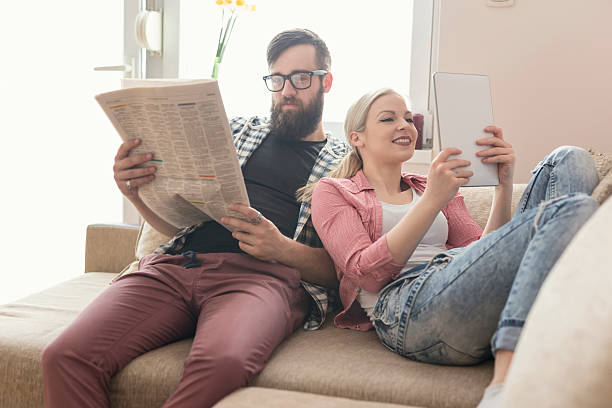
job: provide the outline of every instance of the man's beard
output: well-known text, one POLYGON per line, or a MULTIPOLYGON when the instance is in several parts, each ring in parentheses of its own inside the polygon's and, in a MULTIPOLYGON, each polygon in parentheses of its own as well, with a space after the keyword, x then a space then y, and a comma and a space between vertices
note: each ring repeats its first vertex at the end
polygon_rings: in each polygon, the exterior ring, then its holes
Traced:
POLYGON ((323 91, 322 88, 313 101, 304 109, 302 101, 296 98, 292 98, 282 97, 277 104, 272 106, 271 111, 271 121, 270 125, 271 133, 278 137, 289 140, 301 140, 314 132, 317 128, 322 118, 323 102, 323 91), (295 104, 298 108, 296 109, 282 110, 283 104, 295 104))

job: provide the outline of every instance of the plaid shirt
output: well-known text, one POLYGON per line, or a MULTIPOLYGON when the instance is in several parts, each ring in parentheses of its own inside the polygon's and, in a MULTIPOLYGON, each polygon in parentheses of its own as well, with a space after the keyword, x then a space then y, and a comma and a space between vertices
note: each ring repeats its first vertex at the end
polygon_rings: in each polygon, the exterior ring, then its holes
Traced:
MULTIPOLYGON (((232 119, 230 123, 240 165, 244 167, 254 151, 258 148, 270 132, 269 123, 266 119, 255 116, 250 118, 239 117, 232 119)), ((310 330, 318 329, 323 323, 330 306, 338 304, 338 297, 337 292, 309 282, 301 281, 302 285, 312 298, 316 307, 311 309, 307 320, 303 329, 310 330)), ((342 141, 329 137, 325 146, 320 150, 307 183, 315 182, 336 166, 349 150, 348 146, 342 141)), ((311 247, 321 248, 322 244, 313 226, 311 218, 311 206, 309 201, 301 204, 297 225, 293 239, 311 247)), ((182 230, 167 244, 162 245, 154 252, 176 254, 181 252, 186 240, 186 236, 196 230, 199 225, 192 225, 182 230)))

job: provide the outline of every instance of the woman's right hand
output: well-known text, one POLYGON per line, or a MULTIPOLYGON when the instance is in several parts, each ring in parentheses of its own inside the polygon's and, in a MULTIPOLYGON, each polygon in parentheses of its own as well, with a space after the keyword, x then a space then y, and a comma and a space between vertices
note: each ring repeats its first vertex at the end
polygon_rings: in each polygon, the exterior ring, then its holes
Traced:
POLYGON ((129 152, 134 148, 140 144, 140 139, 132 139, 121 144, 116 155, 113 168, 115 181, 121 192, 131 201, 138 198, 138 188, 142 185, 152 181, 155 177, 154 174, 157 168, 153 166, 147 167, 134 167, 152 159, 152 154, 150 153, 129 156, 129 152))
POLYGON ((468 183, 469 179, 473 174, 473 172, 462 168, 470 165, 470 161, 459 159, 448 159, 452 155, 461 154, 461 150, 457 148, 446 148, 440 152, 432 162, 429 170, 426 189, 423 197, 432 202, 441 209, 455 196, 458 191, 459 187, 468 183))

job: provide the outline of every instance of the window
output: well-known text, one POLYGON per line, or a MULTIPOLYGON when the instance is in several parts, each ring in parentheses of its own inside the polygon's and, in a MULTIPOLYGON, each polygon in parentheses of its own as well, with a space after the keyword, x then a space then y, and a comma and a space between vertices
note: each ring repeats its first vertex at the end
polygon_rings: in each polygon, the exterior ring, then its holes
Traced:
MULTIPOLYGON (((343 122, 346 110, 360 96, 368 90, 388 86, 407 96, 410 92, 413 0, 392 0, 384 2, 360 2, 315 0, 301 1, 251 0, 258 9, 253 13, 244 13, 239 16, 219 72, 219 83, 224 99, 228 116, 258 114, 268 115, 270 105, 270 96, 261 78, 268 72, 266 60, 266 47, 274 35, 285 29, 298 27, 309 28, 322 37, 330 49, 334 79, 332 90, 325 98, 324 122, 343 122)), ((179 76, 183 78, 209 78, 212 70, 221 15, 221 11, 214 0, 182 0, 180 7, 180 29, 179 76)))
POLYGON ((5 58, 1 69, 0 90, 3 100, 3 112, 0 124, 3 156, 0 167, 3 176, 2 191, 1 246, 4 251, 2 270, 3 283, 0 287, 0 303, 5 303, 83 273, 86 225, 93 223, 121 222, 121 196, 114 183, 112 175, 113 158, 120 143, 120 138, 93 98, 95 94, 120 87, 121 74, 116 72, 94 72, 93 67, 121 62, 123 38, 123 1, 115 0, 97 4, 94 18, 86 18, 90 13, 90 5, 85 2, 69 0, 62 2, 36 2, 35 13, 30 2, 6 2, 3 12, 6 17, 0 27, 5 58))

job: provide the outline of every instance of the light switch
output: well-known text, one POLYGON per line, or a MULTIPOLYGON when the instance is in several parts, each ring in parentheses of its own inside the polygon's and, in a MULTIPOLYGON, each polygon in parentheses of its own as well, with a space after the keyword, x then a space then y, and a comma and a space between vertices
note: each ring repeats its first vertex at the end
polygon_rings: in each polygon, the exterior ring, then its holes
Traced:
POLYGON ((492 7, 510 7, 514 5, 514 0, 486 0, 487 6, 492 7))

